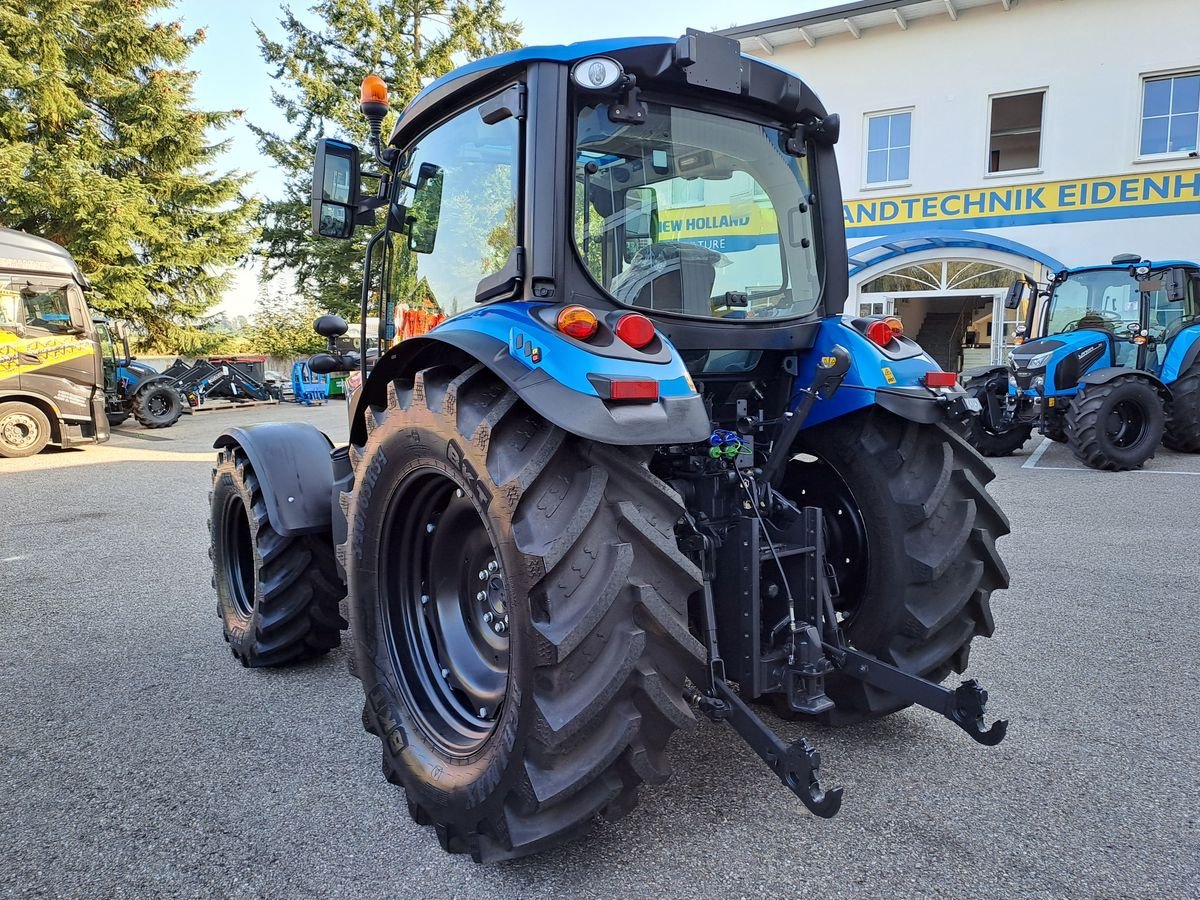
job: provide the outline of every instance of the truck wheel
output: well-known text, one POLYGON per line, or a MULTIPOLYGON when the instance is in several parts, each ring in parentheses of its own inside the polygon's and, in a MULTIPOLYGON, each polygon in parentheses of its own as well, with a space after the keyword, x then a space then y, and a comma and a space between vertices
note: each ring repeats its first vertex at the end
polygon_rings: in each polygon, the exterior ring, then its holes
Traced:
POLYGON ((50 423, 46 415, 37 407, 27 403, 16 401, 0 403, 0 457, 9 458, 22 458, 36 455, 45 448, 51 437, 50 423))
POLYGON ((337 646, 345 623, 339 612, 339 601, 346 595, 336 570, 332 543, 327 535, 282 536, 271 526, 257 476, 241 448, 226 448, 220 451, 212 482, 209 554, 213 564, 213 585, 218 597, 218 612, 224 624, 224 635, 234 655, 244 666, 275 666, 320 655, 337 646))
POLYGON ((356 468, 356 491, 342 497, 351 529, 344 549, 358 671, 366 696, 363 725, 381 740, 384 776, 405 789, 409 812, 419 824, 432 825, 444 849, 487 861, 519 857, 587 832, 599 814, 613 820, 633 808, 642 781, 660 782, 670 775, 664 749, 672 732, 695 724, 684 694, 684 676, 703 671, 707 653, 687 629, 687 600, 700 587, 700 573, 675 545, 674 526, 683 510, 679 496, 647 470, 647 449, 596 445, 569 435, 535 414, 487 369, 477 364, 466 370, 441 365, 388 385, 387 405, 366 408, 366 446, 351 448, 356 468))
MULTIPOLYGON (((782 490, 794 503, 824 508, 828 557, 839 587, 834 608, 851 644, 909 672, 936 681, 966 669, 971 642, 977 634, 989 638, 995 629, 989 603, 992 592, 1008 586, 1008 573, 996 549, 996 540, 1009 532, 1008 520, 984 487, 995 476, 987 462, 949 426, 913 423, 874 407, 801 432, 799 454, 789 464, 782 490)), ((908 705, 903 699, 852 679, 834 676, 827 679, 826 689, 836 708, 822 717, 828 724, 842 724, 888 714, 908 705)))
POLYGON ((1168 414, 1163 443, 1170 449, 1181 452, 1200 452, 1200 360, 1190 366, 1181 377, 1171 384, 1172 399, 1168 406, 1168 414))
POLYGON ((146 428, 166 428, 176 423, 182 413, 182 401, 178 391, 172 386, 162 383, 148 385, 136 393, 132 402, 132 412, 137 421, 146 428))
POLYGON ((1023 446, 1030 437, 1032 429, 1031 424, 1017 424, 1004 427, 992 423, 988 414, 988 395, 1007 396, 1008 384, 1006 375, 991 374, 969 379, 964 385, 964 390, 981 402, 982 412, 970 417, 967 432, 967 439, 984 457, 1000 457, 1010 455, 1023 446))
POLYGON ((1076 457, 1090 467, 1110 471, 1120 471, 1138 468, 1151 458, 1163 438, 1165 423, 1163 404, 1155 388, 1145 380, 1134 376, 1123 376, 1104 383, 1082 387, 1069 405, 1065 420, 1069 446, 1076 457))

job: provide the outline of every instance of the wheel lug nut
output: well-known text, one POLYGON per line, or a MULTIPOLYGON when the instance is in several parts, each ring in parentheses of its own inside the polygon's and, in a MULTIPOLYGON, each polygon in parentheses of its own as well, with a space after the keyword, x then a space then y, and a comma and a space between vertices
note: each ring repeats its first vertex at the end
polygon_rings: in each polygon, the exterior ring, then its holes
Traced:
POLYGON ((488 576, 487 570, 482 570, 478 573, 478 577, 480 581, 485 581, 488 576))
POLYGON ((422 594, 420 598, 421 605, 425 605, 430 601, 430 596, 427 594, 422 594))
POLYGON ((485 591, 479 591, 476 595, 477 601, 482 602, 486 601, 487 595, 485 591))
POLYGON ((465 495, 464 494, 463 490, 461 488, 455 490, 455 495, 457 498, 461 498, 465 495))
POLYGON ((434 533, 436 525, 431 522, 426 525, 426 533, 434 533))
POLYGON ((449 670, 447 668, 443 668, 439 671, 441 671, 441 675, 443 679, 447 678, 449 674, 449 670))
POLYGON ((505 632, 507 628, 507 624, 504 620, 499 620, 494 623, 493 628, 497 634, 501 634, 505 632))
POLYGON ((494 559, 487 564, 487 568, 488 572, 495 572, 498 568, 498 564, 494 559))
POLYGON ((486 624, 491 624, 494 619, 494 614, 490 611, 485 613, 483 619, 486 624))
POLYGON ((479 709, 479 714, 480 718, 486 718, 487 714, 487 710, 484 706, 479 709))

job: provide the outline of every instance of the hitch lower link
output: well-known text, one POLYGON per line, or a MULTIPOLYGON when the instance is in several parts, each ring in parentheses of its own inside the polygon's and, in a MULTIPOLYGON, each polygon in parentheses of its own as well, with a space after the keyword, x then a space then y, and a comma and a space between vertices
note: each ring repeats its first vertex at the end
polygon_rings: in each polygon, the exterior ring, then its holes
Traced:
MULTIPOLYGON (((812 813, 825 818, 832 818, 841 808, 843 788, 839 786, 823 789, 820 783, 820 753, 802 737, 786 744, 714 670, 710 692, 698 698, 698 709, 713 721, 725 721, 739 734, 812 813)), ((1005 739, 1008 720, 997 720, 989 728, 983 724, 988 694, 973 678, 952 689, 906 673, 870 655, 848 648, 823 645, 831 672, 839 672, 896 695, 940 714, 958 726, 980 744, 993 746, 1005 739)))

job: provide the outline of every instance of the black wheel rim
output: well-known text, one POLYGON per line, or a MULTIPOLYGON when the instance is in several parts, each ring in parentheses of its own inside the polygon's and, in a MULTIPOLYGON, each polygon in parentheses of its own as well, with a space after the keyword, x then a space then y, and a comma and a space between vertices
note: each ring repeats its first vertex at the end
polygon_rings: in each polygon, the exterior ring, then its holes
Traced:
POLYGON ((1116 403, 1108 414, 1105 425, 1106 434, 1113 446, 1120 448, 1129 448, 1139 443, 1146 432, 1147 424, 1145 412, 1140 404, 1129 400, 1123 400, 1116 403))
POLYGON ((380 579, 380 605, 392 666, 409 710, 426 737, 450 757, 465 758, 479 749, 491 736, 502 709, 509 681, 509 605, 500 558, 480 512, 458 484, 439 469, 420 468, 409 474, 391 499, 381 540, 384 559, 380 579))
POLYGON ((7 415, 0 423, 0 440, 12 450, 21 451, 35 445, 39 437, 39 430, 37 422, 30 416, 24 413, 17 412, 7 415))
POLYGON ((254 549, 246 507, 240 496, 234 496, 229 499, 224 518, 224 532, 223 536, 226 578, 230 596, 239 613, 248 618, 253 610, 255 598, 255 570, 254 549))
POLYGON ((823 521, 826 540, 826 561, 832 568, 837 584, 837 595, 832 600, 840 625, 848 628, 858 614, 866 582, 870 559, 866 526, 859 506, 845 481, 833 466, 808 453, 802 453, 789 463, 789 471, 784 493, 797 507, 816 506, 824 511, 823 521))
POLYGON ((161 392, 156 392, 147 399, 146 406, 149 413, 155 418, 163 418, 169 411, 170 407, 170 403, 166 395, 161 392))

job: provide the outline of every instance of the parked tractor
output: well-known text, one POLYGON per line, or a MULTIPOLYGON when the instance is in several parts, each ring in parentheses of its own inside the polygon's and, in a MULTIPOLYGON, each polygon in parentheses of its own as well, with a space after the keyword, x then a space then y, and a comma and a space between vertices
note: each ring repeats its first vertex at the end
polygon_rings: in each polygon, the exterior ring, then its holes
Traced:
POLYGON ((161 374, 151 366, 137 361, 131 354, 127 334, 121 326, 109 323, 107 319, 97 318, 95 324, 103 357, 107 419, 112 427, 120 425, 132 415, 145 428, 166 428, 176 423, 182 414, 183 401, 171 378, 161 374))
POLYGON ((965 373, 967 390, 980 401, 980 413, 971 421, 970 440, 986 456, 1004 456, 1022 447, 1035 427, 1049 439, 1067 444, 1077 458, 1092 468, 1115 471, 1139 468, 1152 457, 1161 442, 1174 451, 1200 452, 1200 265, 1182 261, 1151 262, 1129 254, 1114 257, 1110 265, 1062 270, 1042 292, 1034 281, 1015 281, 1005 305, 1016 310, 1028 293, 1028 314, 1006 368, 977 369, 965 373))
POLYGON ((814 814, 834 816, 844 791, 820 782, 820 757, 804 738, 784 742, 760 715, 761 707, 831 724, 865 721, 917 703, 945 717, 985 745, 1002 740, 1007 723, 985 724, 986 692, 972 679, 950 688, 940 682, 966 667, 973 638, 993 634, 990 594, 1008 583, 995 543, 1009 523, 985 488, 994 473, 959 432, 975 402, 888 319, 842 317, 848 270, 835 146, 840 126, 806 83, 716 35, 690 31, 682 39, 642 38, 524 49, 465 65, 417 94, 382 140, 387 88, 375 75, 363 80, 362 109, 372 129, 371 153, 332 138, 317 145, 312 200, 314 233, 343 240, 382 213, 366 249, 360 322, 378 316, 379 357, 337 351, 347 323, 330 315, 315 323, 330 349, 309 361, 314 372, 354 371, 348 379, 349 445, 337 446, 307 422, 263 424, 224 431, 212 480, 210 538, 219 615, 233 655, 246 667, 291 664, 337 647, 344 603, 354 638, 352 668, 364 687, 363 727, 380 740, 385 778, 404 789, 411 818, 434 829, 443 848, 485 861, 521 856, 562 842, 634 807, 640 784, 668 778, 667 739, 701 715, 730 725, 814 814), (448 317, 427 335, 394 341, 400 305, 448 317))
POLYGON ((0 457, 19 458, 36 455, 52 442, 66 448, 109 439, 99 338, 83 296, 90 284, 64 248, 45 239, 0 227, 0 457))

